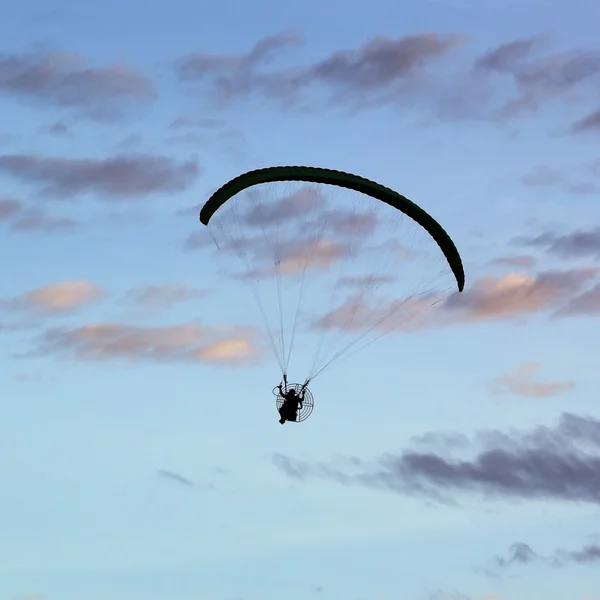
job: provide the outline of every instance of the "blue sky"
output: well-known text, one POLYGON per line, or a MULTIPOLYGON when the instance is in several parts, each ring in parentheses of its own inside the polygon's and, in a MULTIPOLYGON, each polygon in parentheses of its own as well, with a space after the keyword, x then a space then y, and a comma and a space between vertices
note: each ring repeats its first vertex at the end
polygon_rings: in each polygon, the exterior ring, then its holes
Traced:
MULTIPOLYGON (((0 272, 2 418, 0 422, 0 592, 5 598, 161 600, 165 598, 377 600, 593 600, 600 599, 599 444, 597 327, 600 313, 600 152, 600 52, 596 25, 600 11, 594 2, 389 1, 282 4, 226 0, 214 5, 131 1, 94 3, 0 2, 0 272), (305 423, 278 425, 271 390, 281 377, 246 286, 231 279, 208 246, 197 210, 215 189, 242 171, 283 164, 314 165, 353 172, 387 185, 422 205, 450 232, 464 259, 466 290, 439 303, 416 330, 399 329, 314 380, 315 412, 305 423)), ((326 313, 331 307, 315 285, 309 291, 326 313)), ((310 358, 300 346, 298 361, 310 358)))

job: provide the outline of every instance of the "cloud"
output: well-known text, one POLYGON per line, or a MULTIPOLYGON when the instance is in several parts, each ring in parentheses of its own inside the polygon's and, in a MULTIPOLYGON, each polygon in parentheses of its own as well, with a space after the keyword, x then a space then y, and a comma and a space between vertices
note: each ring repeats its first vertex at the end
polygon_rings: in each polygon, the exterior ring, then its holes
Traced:
POLYGON ((570 128, 571 133, 596 132, 600 131, 600 109, 597 109, 582 118, 574 123, 570 128))
POLYGON ((531 237, 520 237, 513 240, 517 243, 532 247, 540 248, 549 253, 566 259, 583 258, 600 258, 600 227, 576 230, 565 234, 560 234, 553 232, 545 232, 537 236, 531 237))
POLYGON ((281 53, 283 49, 301 45, 302 41, 296 33, 284 33, 260 39, 248 53, 237 55, 214 55, 199 53, 187 55, 177 62, 176 73, 182 82, 203 84, 223 101, 243 98, 254 94, 273 99, 293 100, 294 96, 317 84, 325 85, 333 94, 340 94, 348 100, 348 92, 371 94, 383 90, 392 90, 400 86, 416 71, 425 67, 431 62, 447 54, 462 43, 461 37, 452 35, 445 36, 434 33, 421 33, 394 39, 381 36, 367 41, 358 49, 338 51, 323 59, 306 66, 299 66, 270 70, 266 69, 281 53))
POLYGON ((596 564, 600 564, 600 545, 594 544, 588 544, 577 550, 556 549, 551 556, 544 556, 534 552, 528 544, 521 542, 517 542, 510 546, 508 553, 508 557, 495 557, 494 562, 497 567, 505 568, 515 565, 527 565, 535 563, 543 563, 554 568, 560 568, 570 564, 589 565, 596 564))
POLYGON ((57 327, 47 329, 36 341, 37 345, 28 355, 49 355, 91 361, 127 360, 138 361, 207 363, 229 365, 237 365, 253 363, 260 358, 262 353, 256 342, 256 331, 248 327, 205 327, 193 324, 186 324, 156 327, 142 327, 119 323, 96 323, 75 327, 57 327))
POLYGON ((516 87, 515 95, 501 103, 496 110, 496 115, 501 118, 512 118, 536 111, 544 104, 552 100, 571 100, 574 93, 583 93, 592 91, 600 73, 600 54, 595 51, 583 49, 560 52, 537 58, 532 56, 534 52, 549 44, 549 38, 542 36, 534 36, 513 41, 507 44, 503 44, 485 54, 475 62, 475 68, 496 76, 508 76, 516 87))
POLYGON ((445 304, 444 309, 449 312, 444 317, 451 320, 476 321, 504 318, 510 318, 557 308, 567 301, 597 274, 597 269, 578 269, 576 270, 555 270, 542 272, 535 276, 522 273, 513 273, 500 277, 484 277, 477 281, 462 294, 449 297, 445 304))
POLYGON ((455 52, 465 45, 465 37, 457 34, 444 35, 436 32, 422 32, 398 38, 379 36, 368 40, 359 47, 336 51, 311 63, 280 66, 274 64, 286 50, 303 45, 297 34, 280 34, 259 40, 248 52, 236 55, 198 53, 190 54, 177 61, 175 71, 181 83, 198 85, 218 99, 220 107, 231 101, 254 97, 276 101, 282 108, 299 107, 306 108, 313 92, 312 100, 322 96, 319 92, 326 91, 330 106, 359 109, 385 105, 396 107, 415 106, 440 117, 485 119, 491 121, 514 119, 536 112, 549 103, 559 101, 573 105, 593 98, 600 73, 600 53, 586 48, 552 52, 550 36, 539 35, 509 41, 490 49, 467 64, 455 52), (457 58, 453 64, 447 60, 454 54, 457 58))
POLYGON ((4 221, 8 222, 11 230, 19 232, 61 232, 72 231, 78 227, 79 223, 71 218, 50 216, 44 210, 37 208, 26 208, 24 204, 16 200, 8 198, 0 198, 0 222, 4 221))
POLYGON ((259 196, 254 196, 254 201, 247 211, 241 215, 243 222, 254 227, 267 227, 273 225, 281 225, 299 218, 304 218, 309 214, 317 212, 326 205, 326 197, 314 186, 305 186, 288 195, 282 197, 268 203, 261 202, 259 196))
POLYGON ((0 54, 0 92, 14 97, 18 100, 30 100, 36 103, 71 109, 79 115, 95 119, 116 119, 128 114, 138 114, 141 108, 155 99, 157 94, 150 80, 139 71, 123 63, 116 63, 99 67, 89 66, 79 54, 53 51, 55 52, 34 52, 26 54, 0 54))
POLYGON ((215 247, 215 241, 208 230, 203 229, 192 233, 187 237, 183 244, 183 249, 186 251, 191 251, 208 248, 209 247, 215 247))
POLYGON ((83 281, 65 281, 38 288, 12 298, 3 300, 0 306, 12 311, 22 311, 48 315, 70 312, 74 311, 105 296, 105 291, 91 282, 83 281))
POLYGON ((487 276, 475 281, 472 286, 460 294, 445 295, 441 292, 425 292, 390 300, 380 300, 372 306, 368 304, 360 292, 353 294, 340 305, 329 310, 315 321, 315 327, 330 329, 358 330, 373 327, 382 331, 413 331, 424 328, 439 327, 468 322, 472 323, 503 319, 513 319, 552 310, 557 311, 566 305, 598 272, 595 268, 563 271, 546 271, 534 276, 521 273, 512 273, 498 277, 487 276), (435 305, 437 310, 428 310, 435 305))
POLYGON ((492 72, 512 72, 517 68, 523 64, 526 59, 530 58, 531 54, 543 45, 548 40, 541 36, 534 36, 527 38, 523 38, 506 43, 501 44, 493 49, 485 53, 476 60, 474 67, 481 70, 492 72))
POLYGON ((574 180, 566 175, 564 171, 555 168, 546 166, 538 166, 521 178, 521 183, 526 186, 531 187, 553 187, 558 189, 567 194, 574 194, 585 195, 597 192, 597 186, 593 183, 588 181, 574 180))
POLYGON ((133 200, 154 193, 184 190, 195 180, 199 170, 194 160, 178 163, 167 157, 150 155, 139 155, 119 156, 103 159, 85 159, 44 157, 33 154, 0 154, 0 173, 4 173, 23 182, 39 186, 39 191, 44 195, 61 198, 87 193, 92 193, 105 200, 119 199, 124 200, 133 200))
POLYGON ((61 121, 59 121, 47 126, 43 128, 43 132, 56 136, 64 136, 70 134, 70 129, 68 125, 61 121))
POLYGON ((456 447, 450 447, 441 452, 408 450, 387 454, 371 464, 357 458, 329 463, 312 464, 278 454, 274 455, 274 463, 285 474, 299 480, 326 478, 345 485, 358 485, 405 495, 413 495, 448 502, 455 493, 480 494, 487 498, 556 501, 600 504, 600 420, 564 412, 555 427, 539 426, 529 431, 511 431, 485 430, 479 433, 463 456, 453 457, 456 447))
POLYGON ((158 476, 164 479, 166 479, 187 487, 194 487, 194 482, 178 473, 172 471, 161 469, 157 471, 158 476))
POLYGON ((588 316, 600 314, 600 284, 596 284, 595 286, 570 300, 570 302, 560 309, 556 314, 557 317, 562 317, 582 315, 586 315, 588 316))
POLYGON ((206 290, 190 287, 185 285, 169 284, 162 285, 151 285, 135 288, 129 291, 126 295, 126 301, 130 302, 136 305, 140 308, 153 311, 170 309, 176 304, 201 297, 206 296, 206 290))
POLYGON ((174 130, 185 129, 221 129, 227 125, 227 121, 223 119, 208 118, 192 119, 180 117, 175 119, 170 123, 169 128, 174 130))
POLYGON ((499 392, 507 392, 516 395, 534 398, 539 398, 553 396, 572 389, 576 384, 571 381, 541 383, 533 381, 533 377, 539 372, 542 364, 535 362, 527 362, 520 366, 512 373, 505 374, 497 378, 493 382, 493 390, 499 392))
POLYGON ((73 219, 66 217, 55 217, 47 215, 42 209, 31 209, 24 212, 11 223, 11 229, 20 232, 71 232, 78 228, 79 223, 73 219))
POLYGON ((20 212, 22 208, 22 204, 20 202, 10 198, 4 197, 0 197, 0 221, 4 221, 9 220, 16 216, 20 212))
POLYGON ((534 266, 537 261, 535 257, 528 255, 509 255, 507 256, 499 257, 490 261, 489 265, 496 265, 504 267, 515 268, 530 268, 534 266))

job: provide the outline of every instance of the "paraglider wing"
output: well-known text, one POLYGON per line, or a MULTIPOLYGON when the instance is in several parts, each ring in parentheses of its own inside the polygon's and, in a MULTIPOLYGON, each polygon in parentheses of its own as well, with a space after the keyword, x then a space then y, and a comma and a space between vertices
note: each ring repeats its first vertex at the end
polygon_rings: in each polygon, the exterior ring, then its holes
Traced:
POLYGON ((384 202, 408 216, 425 229, 438 245, 444 255, 455 278, 459 292, 463 292, 465 281, 464 269, 460 255, 454 243, 448 234, 436 220, 412 201, 391 189, 360 176, 340 171, 322 168, 299 166, 277 166, 250 171, 231 180, 216 191, 207 201, 200 212, 200 221, 206 226, 214 214, 223 204, 240 192, 255 185, 274 182, 294 181, 333 185, 353 190, 384 202))

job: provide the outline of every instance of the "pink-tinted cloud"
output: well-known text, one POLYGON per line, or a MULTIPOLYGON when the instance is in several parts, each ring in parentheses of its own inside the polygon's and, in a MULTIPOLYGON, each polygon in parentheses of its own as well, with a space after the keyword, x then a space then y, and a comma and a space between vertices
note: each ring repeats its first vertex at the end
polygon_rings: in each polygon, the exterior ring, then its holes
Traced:
POLYGON ((229 365, 238 365, 255 363, 263 354, 257 343, 257 332, 251 327, 205 327, 193 324, 186 324, 157 327, 142 327, 119 323, 96 323, 73 328, 61 327, 47 329, 38 339, 36 347, 32 350, 31 355, 47 355, 91 361, 127 360, 138 361, 207 363, 229 365))
POLYGON ((88 193, 92 193, 105 200, 135 200, 153 193, 184 190, 195 180, 200 170, 194 160, 178 163, 165 156, 141 155, 118 156, 104 159, 85 159, 45 157, 33 154, 0 154, 0 173, 5 173, 22 182, 31 184, 38 187, 41 194, 61 198, 88 193))
POLYGON ((514 273, 499 277, 485 277, 476 282, 462 294, 450 297, 444 307, 448 312, 447 317, 451 319, 475 321, 515 317, 557 308, 570 299, 597 275, 597 269, 561 270, 543 272, 535 276, 522 273, 514 273))
POLYGON ((359 292, 352 295, 339 306, 329 310, 317 320, 316 327, 329 329, 360 330, 370 326, 385 331, 408 331, 422 328, 446 326, 458 323, 510 319, 545 312, 556 311, 573 299, 584 286, 591 282, 597 273, 597 269, 581 269, 569 271, 549 271, 534 275, 512 273, 497 277, 487 276, 476 281, 462 293, 446 297, 441 293, 432 292, 369 304, 359 292))
POLYGON ((341 260, 346 254, 348 250, 348 245, 324 239, 314 240, 292 240, 278 245, 277 252, 275 256, 261 252, 262 246, 256 253, 256 259, 252 262, 257 266, 235 276, 241 278, 266 278, 278 273, 282 275, 294 275, 300 273, 305 269, 314 270, 327 269, 341 260))
POLYGON ((49 315, 75 311, 83 306, 97 301, 105 296, 105 291, 91 282, 83 281, 67 281, 38 288, 9 299, 2 300, 2 307, 12 311, 21 311, 49 315))
POLYGON ((157 95, 153 85, 148 78, 139 71, 123 63, 119 63, 98 67, 89 66, 79 54, 65 52, 33 52, 28 54, 0 54, 0 91, 16 98, 73 110, 79 115, 99 119, 112 119, 121 117, 127 114, 138 114, 141 108, 155 99, 157 95))
POLYGON ((516 395, 534 398, 543 398, 553 396, 564 392, 573 389, 576 384, 572 381, 563 381, 545 382, 535 381, 535 377, 539 372, 541 368, 541 364, 537 362, 529 362, 521 365, 513 372, 502 375, 494 380, 492 384, 492 389, 496 392, 507 392, 516 395))

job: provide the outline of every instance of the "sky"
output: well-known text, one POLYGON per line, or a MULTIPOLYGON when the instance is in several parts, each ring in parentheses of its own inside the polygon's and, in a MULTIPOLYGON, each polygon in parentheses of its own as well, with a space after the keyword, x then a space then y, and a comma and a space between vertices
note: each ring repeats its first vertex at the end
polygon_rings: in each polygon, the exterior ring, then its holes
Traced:
MULTIPOLYGON (((269 3, 223 0, 219 3, 161 2, 0 2, 0 309, 2 417, 0 421, 0 596, 9 599, 161 600, 206 598, 228 600, 600 600, 600 440, 598 327, 600 314, 600 44, 596 30, 600 9, 593 0, 472 0, 269 3), (305 165, 342 170, 374 180, 410 198, 441 222, 460 250, 466 275, 465 290, 435 297, 437 302, 409 325, 397 318, 379 341, 323 372, 310 385, 316 407, 307 421, 279 426, 272 390, 282 376, 246 279, 213 244, 197 213, 208 197, 228 180, 249 170, 278 165, 305 165)), ((342 227, 314 248, 321 264, 307 290, 317 325, 302 323, 289 374, 299 382, 320 324, 337 307, 324 292, 331 271, 357 235, 342 227)), ((404 298, 399 286, 410 274, 430 276, 441 264, 432 260, 420 271, 401 227, 397 237, 384 237, 378 220, 375 238, 389 258, 392 278, 381 285, 385 308, 404 298)), ((284 292, 289 294, 309 225, 288 230, 284 292)), ((294 197, 280 187, 271 191, 293 217, 305 215, 301 186, 294 197)), ((249 238, 250 269, 268 264, 249 238)), ((360 302, 357 328, 380 314, 360 302)), ((266 297, 270 319, 278 308, 273 295, 266 297)), ((234 199, 242 216, 249 217, 244 198, 234 199)), ((366 254, 350 264, 367 268, 366 254)))

